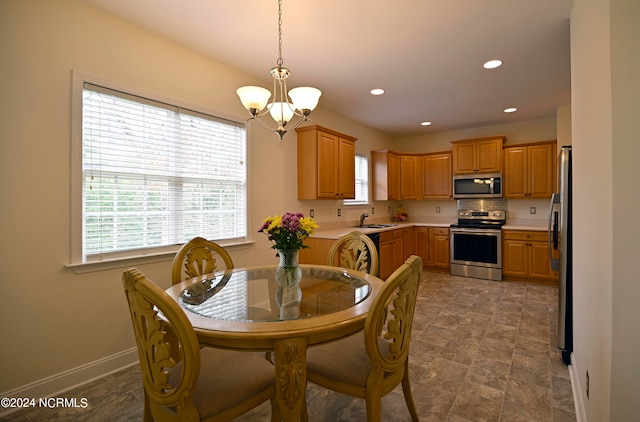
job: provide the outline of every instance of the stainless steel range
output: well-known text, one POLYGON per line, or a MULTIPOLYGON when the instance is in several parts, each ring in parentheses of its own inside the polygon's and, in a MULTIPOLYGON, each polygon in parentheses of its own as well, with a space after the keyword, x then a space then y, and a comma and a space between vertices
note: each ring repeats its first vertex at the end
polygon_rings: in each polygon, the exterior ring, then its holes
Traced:
POLYGON ((501 228, 506 222, 506 201, 501 199, 464 199, 458 201, 457 207, 458 211, 458 222, 450 226, 450 240, 451 274, 461 276, 502 281, 502 253, 501 228))

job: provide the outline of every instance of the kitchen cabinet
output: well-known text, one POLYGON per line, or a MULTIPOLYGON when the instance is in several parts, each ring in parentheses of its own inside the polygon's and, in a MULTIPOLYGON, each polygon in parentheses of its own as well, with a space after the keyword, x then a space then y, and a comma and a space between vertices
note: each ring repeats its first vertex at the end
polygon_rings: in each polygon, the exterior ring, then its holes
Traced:
POLYGON ((546 231, 537 231, 503 230, 503 266, 502 271, 504 280, 515 280, 536 281, 551 284, 557 283, 558 278, 558 272, 551 269, 550 261, 548 253, 548 235, 546 231))
POLYGON ((403 263, 412 255, 416 253, 416 248, 415 229, 412 225, 411 227, 404 227, 403 230, 403 263))
MULTIPOLYGON (((414 231, 414 227, 406 227, 390 230, 380 231, 378 255, 379 259, 379 277, 384 280, 389 276, 413 253, 415 242, 414 231)), ((304 264, 313 264, 326 265, 327 263, 329 250, 336 240, 328 238, 309 237, 305 242, 308 247, 299 251, 299 263, 304 264)), ((338 266, 339 264, 337 257, 333 265, 338 266)))
POLYGON ((504 166, 503 189, 505 198, 550 198, 554 190, 556 167, 556 141, 541 143, 504 147, 504 166))
POLYGON ((452 152, 444 152, 442 153, 436 153, 426 154, 421 157, 422 194, 421 195, 422 199, 448 199, 452 198, 452 152))
POLYGON ((400 200, 400 157, 394 152, 386 150, 380 150, 378 151, 372 151, 372 178, 373 186, 372 190, 373 196, 373 200, 400 200))
POLYGON ((429 266, 439 268, 450 268, 450 247, 449 228, 429 228, 429 244, 430 248, 429 261, 429 266))
POLYGON ((373 200, 412 200, 419 199, 420 194, 419 155, 413 154, 402 154, 388 150, 379 150, 377 151, 372 151, 372 162, 373 200))
POLYGON ((420 189, 419 188, 419 161, 417 156, 413 155, 400 155, 400 199, 415 200, 419 198, 420 189))
MULTIPOLYGON (((300 264, 306 264, 327 265, 328 261, 329 251, 331 247, 335 242, 335 239, 321 238, 311 237, 306 239, 304 243, 309 248, 299 249, 298 260, 300 264)), ((338 258, 332 265, 339 266, 338 258)))
POLYGON ((379 247, 379 261, 380 267, 378 276, 384 280, 390 276, 396 269, 404 263, 404 236, 403 229, 397 229, 393 230, 380 232, 379 247))
POLYGON ((423 261, 423 266, 433 269, 445 270, 450 268, 450 247, 449 228, 441 227, 416 227, 416 254, 421 257, 423 261))
POLYGON ((468 140, 452 141, 453 149, 452 153, 453 165, 453 174, 480 173, 500 173, 502 170, 502 147, 506 137, 502 135, 498 136, 472 139, 468 140))
POLYGON ((297 145, 298 199, 302 200, 309 199, 355 199, 355 146, 356 138, 317 125, 313 125, 296 129, 297 135, 297 145))

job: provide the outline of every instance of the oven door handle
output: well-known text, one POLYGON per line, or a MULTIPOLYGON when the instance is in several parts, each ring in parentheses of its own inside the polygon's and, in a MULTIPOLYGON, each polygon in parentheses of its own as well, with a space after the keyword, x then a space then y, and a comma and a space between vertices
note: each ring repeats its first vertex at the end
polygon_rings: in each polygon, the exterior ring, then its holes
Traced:
POLYGON ((485 229, 465 228, 452 228, 450 229, 451 233, 476 234, 489 235, 495 235, 500 233, 502 231, 499 229, 485 229))

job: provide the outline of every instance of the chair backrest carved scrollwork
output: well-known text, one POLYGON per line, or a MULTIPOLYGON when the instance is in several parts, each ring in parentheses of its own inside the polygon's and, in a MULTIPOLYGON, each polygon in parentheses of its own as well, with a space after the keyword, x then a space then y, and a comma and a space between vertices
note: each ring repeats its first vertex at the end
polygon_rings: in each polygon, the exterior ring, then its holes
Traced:
MULTIPOLYGON (((419 421, 419 416, 412 394, 409 376, 409 349, 414 315, 423 260, 418 256, 412 255, 386 279, 381 289, 374 298, 366 318, 363 333, 359 333, 334 342, 312 348, 307 352, 307 378, 311 382, 344 394, 366 399, 367 421, 381 421, 381 398, 395 389, 401 383, 406 404, 413 421, 419 421)), ((303 407, 302 421, 308 421, 308 415, 303 407)))
POLYGON ((224 263, 226 269, 233 269, 234 265, 231 257, 227 251, 221 246, 214 242, 200 237, 196 237, 182 246, 177 252, 172 265, 172 283, 177 284, 184 280, 206 274, 225 269, 218 267, 218 262, 216 255, 220 257, 224 263))
MULTIPOLYGON (((199 416, 189 397, 194 389, 200 369, 200 347, 194 331, 179 305, 171 300, 163 300, 165 292, 136 269, 129 269, 123 275, 123 283, 130 310, 141 365, 145 396, 149 396, 149 406, 173 407, 184 417, 199 420, 199 416), (180 363, 181 367, 181 380, 177 383, 170 386, 168 372, 180 363), (162 313, 168 322, 158 316, 158 312, 162 313)), ((150 411, 155 414, 159 413, 159 408, 150 411)))
POLYGON ((354 231, 337 240, 329 250, 328 259, 328 265, 335 265, 336 255, 338 258, 338 264, 340 267, 352 269, 374 275, 378 275, 378 253, 374 242, 366 235, 359 231, 354 231))
POLYGON ((422 269, 422 259, 413 255, 386 280, 383 289, 376 297, 368 313, 364 331, 366 348, 374 367, 378 367, 385 372, 392 372, 397 371, 407 362, 419 281, 422 269), (381 345, 386 345, 381 350, 381 345), (379 341, 384 338, 385 342, 379 341))
POLYGON ((279 420, 279 412, 274 401, 274 385, 273 366, 256 354, 237 352, 206 347, 201 349, 194 329, 179 304, 172 299, 157 285, 135 268, 124 272, 122 279, 125 294, 129 308, 137 346, 144 389, 144 421, 172 421, 176 422, 208 420, 230 420, 243 414, 267 400, 271 400, 273 419, 279 420), (219 369, 226 367, 226 372, 219 369))

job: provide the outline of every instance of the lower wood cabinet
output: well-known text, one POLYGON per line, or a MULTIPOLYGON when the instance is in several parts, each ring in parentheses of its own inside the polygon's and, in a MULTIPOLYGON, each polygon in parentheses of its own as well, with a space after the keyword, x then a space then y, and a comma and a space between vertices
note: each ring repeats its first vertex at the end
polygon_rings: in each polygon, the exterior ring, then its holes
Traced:
MULTIPOLYGON (((307 264, 328 265, 328 254, 331 247, 336 240, 332 239, 309 237, 311 238, 306 239, 304 243, 309 248, 300 249, 298 258, 300 264, 307 264)), ((332 265, 338 266, 337 258, 336 256, 336 262, 332 265)))
MULTIPOLYGON (((414 253, 414 248, 415 240, 413 227, 394 229, 380 232, 378 253, 379 257, 379 278, 384 279, 388 278, 397 268, 403 264, 407 257, 414 253)), ((299 262, 302 264, 309 264, 328 265, 328 253, 331 247, 336 240, 323 238, 311 237, 304 242, 309 248, 301 249, 299 253, 299 262)), ((332 265, 339 266, 338 256, 332 265)))
POLYGON ((557 282, 559 275, 557 271, 552 271, 549 258, 547 232, 545 231, 533 231, 503 230, 503 279, 507 281, 512 280, 516 280, 535 281, 552 284, 557 282))
POLYGON ((380 266, 379 273, 379 277, 383 280, 387 278, 400 266, 404 263, 404 236, 403 229, 398 229, 394 230, 380 232, 379 253, 379 262, 380 266))
POLYGON ((415 227, 416 247, 416 253, 422 258, 424 267, 435 269, 445 270, 450 269, 450 247, 449 228, 441 227, 415 227))
POLYGON ((416 248, 415 229, 412 225, 411 227, 407 227, 403 228, 403 251, 404 255, 403 264, 411 255, 416 254, 416 248))

